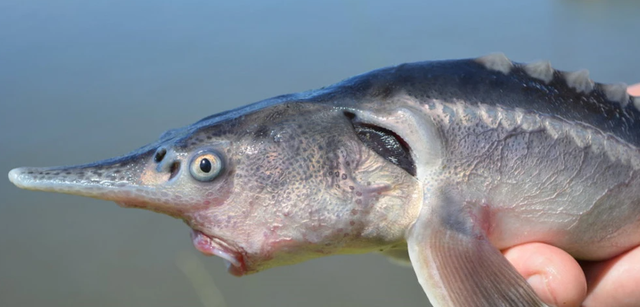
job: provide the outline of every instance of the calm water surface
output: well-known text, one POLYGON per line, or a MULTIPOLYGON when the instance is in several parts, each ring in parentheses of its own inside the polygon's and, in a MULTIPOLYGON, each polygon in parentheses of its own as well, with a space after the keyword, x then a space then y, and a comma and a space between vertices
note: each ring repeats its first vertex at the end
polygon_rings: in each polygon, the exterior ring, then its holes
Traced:
MULTIPOLYGON (((325 1, 307 5, 297 1, 166 1, 0 0, 0 173, 6 174, 12 167, 76 164, 119 155, 156 139, 164 130, 185 125, 211 114, 276 95, 320 87, 375 68, 411 61, 471 57, 501 50, 516 61, 551 60, 555 67, 566 70, 589 68, 593 79, 604 82, 640 82, 640 2, 636 1, 364 1, 325 1)), ((71 196, 29 192, 15 188, 7 179, 0 179, 0 306, 399 306, 424 306, 427 301, 411 270, 393 265, 377 255, 328 257, 293 266, 274 269, 238 279, 227 274, 221 260, 199 255, 191 245, 188 226, 168 217, 140 210, 122 209, 113 203, 71 196)))

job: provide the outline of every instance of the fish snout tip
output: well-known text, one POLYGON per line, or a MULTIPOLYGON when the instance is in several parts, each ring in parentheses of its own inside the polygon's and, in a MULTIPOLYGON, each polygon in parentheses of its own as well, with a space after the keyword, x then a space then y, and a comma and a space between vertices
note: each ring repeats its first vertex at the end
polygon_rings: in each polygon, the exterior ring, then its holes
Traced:
POLYGON ((9 181, 13 183, 15 185, 19 187, 20 187, 20 179, 19 177, 21 173, 22 173, 21 168, 15 168, 11 170, 10 170, 8 174, 9 181))
POLYGON ((23 189, 27 189, 28 187, 28 178, 24 178, 26 168, 24 167, 18 167, 20 168, 15 168, 9 171, 8 175, 9 181, 15 185, 17 187, 23 189))

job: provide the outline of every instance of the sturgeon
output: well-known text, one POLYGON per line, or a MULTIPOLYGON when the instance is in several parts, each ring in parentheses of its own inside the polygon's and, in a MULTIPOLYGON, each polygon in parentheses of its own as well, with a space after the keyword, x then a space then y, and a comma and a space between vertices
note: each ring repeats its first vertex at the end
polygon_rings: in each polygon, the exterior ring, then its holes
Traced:
POLYGON ((79 195, 118 202, 122 207, 147 209, 182 219, 192 230, 192 242, 201 253, 223 257, 231 274, 240 276, 327 255, 378 252, 410 263, 433 306, 546 306, 499 251, 526 242, 541 242, 559 247, 578 259, 602 261, 640 245, 640 97, 628 96, 625 84, 612 85, 592 82, 587 71, 567 72, 555 70, 548 62, 518 64, 497 53, 480 58, 412 63, 372 71, 317 90, 279 96, 205 118, 193 124, 164 133, 159 140, 123 156, 80 166, 40 168, 26 167, 10 170, 9 179, 19 188, 79 195))

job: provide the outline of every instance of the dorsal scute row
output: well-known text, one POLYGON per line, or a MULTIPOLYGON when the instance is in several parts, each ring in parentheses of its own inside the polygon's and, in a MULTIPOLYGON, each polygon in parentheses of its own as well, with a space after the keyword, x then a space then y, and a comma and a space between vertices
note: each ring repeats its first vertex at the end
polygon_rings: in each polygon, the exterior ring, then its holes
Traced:
POLYGON ((587 70, 581 70, 570 72, 557 70, 552 67, 549 61, 543 61, 526 64, 515 63, 510 60, 503 53, 497 53, 479 57, 474 60, 490 70, 498 71, 508 75, 516 69, 521 69, 532 78, 543 81, 547 84, 551 83, 555 78, 561 78, 565 82, 567 86, 582 94, 589 94, 593 91, 601 91, 609 101, 620 104, 622 107, 626 107, 631 102, 636 109, 640 110, 640 97, 632 97, 627 92, 627 85, 623 83, 613 84, 603 84, 592 81, 587 70))

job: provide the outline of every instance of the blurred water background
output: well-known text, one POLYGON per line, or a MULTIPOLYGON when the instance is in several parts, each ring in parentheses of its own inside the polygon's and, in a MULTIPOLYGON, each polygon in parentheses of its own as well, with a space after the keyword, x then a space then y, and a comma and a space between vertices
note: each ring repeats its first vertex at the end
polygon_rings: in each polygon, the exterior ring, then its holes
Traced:
MULTIPOLYGON (((520 62, 548 59, 560 70, 590 69, 592 78, 602 82, 640 82, 640 1, 487 0, 483 1, 383 1, 363 0, 308 2, 301 1, 129 0, 0 0, 0 173, 6 174, 12 167, 76 164, 119 155, 156 139, 164 130, 188 124, 208 115, 276 95, 317 88, 372 69, 410 61, 473 57, 499 51, 520 62)), ((379 255, 329 257, 240 278, 227 274, 220 259, 200 256, 192 246, 188 228, 179 221, 147 211, 122 209, 112 203, 72 196, 22 191, 3 178, 0 182, 0 306, 205 306, 209 307, 280 306, 423 306, 428 303, 411 269, 395 266, 379 255)))

